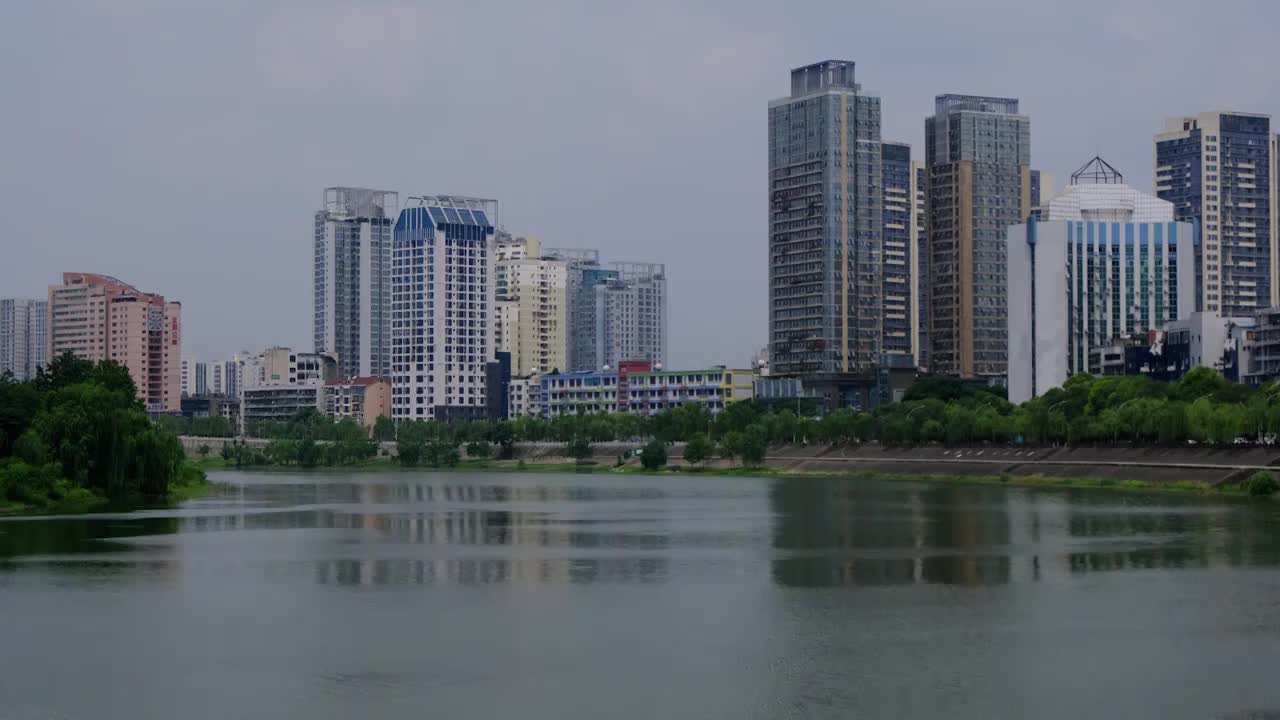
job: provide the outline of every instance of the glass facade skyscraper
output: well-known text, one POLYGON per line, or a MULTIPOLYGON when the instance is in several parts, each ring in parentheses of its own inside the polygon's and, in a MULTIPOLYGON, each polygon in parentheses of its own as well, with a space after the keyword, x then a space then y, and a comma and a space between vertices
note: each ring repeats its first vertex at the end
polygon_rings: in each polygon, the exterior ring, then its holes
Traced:
POLYGON ((1276 140, 1270 129, 1270 116, 1241 113, 1211 112, 1192 117, 1169 119, 1165 131, 1155 136, 1156 196, 1173 203, 1176 220, 1196 223, 1202 235, 1197 264, 1197 306, 1225 317, 1247 315, 1280 302, 1275 275, 1277 257, 1276 178, 1276 140))
POLYGON ((781 376, 854 371, 878 366, 883 348, 882 166, 880 98, 864 92, 855 79, 853 61, 828 60, 791 71, 791 95, 769 103, 769 335, 771 371, 781 376))
POLYGON ((337 357, 339 374, 343 377, 366 376, 389 377, 391 370, 390 328, 392 224, 397 212, 398 194, 394 192, 348 187, 334 187, 325 189, 323 209, 316 213, 314 223, 314 264, 313 309, 314 348, 317 353, 331 353, 337 357))
POLYGON ((926 119, 926 162, 929 174, 928 196, 930 251, 930 367, 936 373, 1002 381, 1007 372, 1006 229, 1030 217, 1032 196, 1030 162, 1030 119, 1018 112, 1018 99, 947 94, 935 98, 935 115, 926 119))

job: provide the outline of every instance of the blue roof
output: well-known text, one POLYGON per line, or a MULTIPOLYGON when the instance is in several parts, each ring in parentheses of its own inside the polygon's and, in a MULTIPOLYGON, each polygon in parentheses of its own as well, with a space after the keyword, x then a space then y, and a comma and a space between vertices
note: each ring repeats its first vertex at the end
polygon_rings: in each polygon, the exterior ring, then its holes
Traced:
POLYGON ((412 227, 452 225, 484 227, 487 231, 493 229, 487 217, 482 211, 470 211, 463 209, 433 207, 410 207, 402 209, 395 226, 398 231, 406 230, 412 227))

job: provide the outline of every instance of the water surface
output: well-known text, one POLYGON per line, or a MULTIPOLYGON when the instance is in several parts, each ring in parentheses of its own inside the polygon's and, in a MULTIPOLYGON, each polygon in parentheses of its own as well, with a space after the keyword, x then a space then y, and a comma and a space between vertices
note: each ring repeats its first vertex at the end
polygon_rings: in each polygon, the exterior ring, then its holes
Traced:
POLYGON ((520 474, 224 474, 225 491, 169 511, 0 521, 0 718, 374 718, 402 712, 424 717, 751 718, 1233 717, 1280 706, 1280 513, 1274 504, 1112 492, 832 480, 520 474))

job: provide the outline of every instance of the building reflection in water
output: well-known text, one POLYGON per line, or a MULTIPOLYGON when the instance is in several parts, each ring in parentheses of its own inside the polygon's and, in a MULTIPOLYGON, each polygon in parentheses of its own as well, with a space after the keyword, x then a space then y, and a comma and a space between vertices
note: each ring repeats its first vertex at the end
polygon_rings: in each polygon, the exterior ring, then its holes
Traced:
POLYGON ((668 537, 649 528, 602 518, 595 510, 601 502, 661 500, 662 494, 653 488, 599 487, 576 485, 470 483, 444 480, 433 482, 331 484, 264 486, 245 501, 247 507, 299 508, 188 519, 187 530, 322 529, 353 531, 360 541, 350 544, 351 533, 343 534, 345 556, 316 561, 315 578, 318 583, 341 585, 441 585, 548 584, 634 582, 655 582, 665 580, 669 563, 661 554, 669 545, 668 537))
POLYGON ((774 484, 770 498, 775 515, 773 577, 779 585, 800 587, 897 585, 919 583, 978 586, 1037 581, 1087 572, 1157 569, 1196 569, 1220 564, 1280 564, 1280 539, 1265 526, 1275 522, 1267 512, 1239 503, 1170 496, 1132 495, 1107 491, 1040 491, 996 486, 844 481, 816 482, 811 479, 787 479, 774 484))
POLYGON ((1008 514, 999 495, 985 497, 984 488, 900 483, 822 482, 788 479, 775 484, 770 497, 776 516, 774 547, 782 552, 774 562, 774 580, 786 586, 887 585, 926 583, 974 585, 1008 583, 1012 572, 1009 557, 993 549, 1008 545, 1010 533, 1008 514))

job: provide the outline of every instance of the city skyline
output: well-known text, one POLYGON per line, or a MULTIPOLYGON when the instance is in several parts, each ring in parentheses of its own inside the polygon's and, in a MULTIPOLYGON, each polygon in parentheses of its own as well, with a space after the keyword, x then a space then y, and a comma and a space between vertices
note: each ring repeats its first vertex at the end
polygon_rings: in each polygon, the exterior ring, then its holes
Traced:
POLYGON ((187 349, 202 358, 276 344, 310 348, 312 276, 296 258, 310 250, 308 222, 321 188, 339 185, 475 194, 503 201, 501 225, 514 233, 538 235, 551 247, 597 247, 604 256, 666 263, 669 279, 671 365, 741 364, 767 340, 762 108, 785 82, 788 70, 827 58, 849 58, 883 102, 882 139, 911 143, 913 160, 924 159, 922 124, 938 93, 972 93, 1017 97, 1036 130, 1032 166, 1063 177, 1084 157, 1103 154, 1142 192, 1153 192, 1152 138, 1173 118, 1217 110, 1280 115, 1280 87, 1243 69, 1270 65, 1265 35, 1280 11, 1260 2, 1236 9, 1251 21, 1229 25, 1161 3, 1024 9, 1013 3, 919 9, 827 7, 821 26, 790 17, 781 9, 747 5, 728 20, 702 8, 599 9, 569 30, 548 23, 557 13, 511 6, 487 25, 501 51, 456 65, 448 43, 395 43, 423 28, 465 24, 476 9, 374 4, 357 8, 309 8, 267 4, 180 9, 138 0, 109 7, 8 7, 1 11, 4 46, 29 60, 0 70, 16 104, 0 135, 12 172, 5 175, 5 195, 20 212, 14 234, 32 239, 21 261, 0 267, 0 296, 38 298, 63 270, 105 272, 183 299, 187 349), (446 72, 473 79, 447 107, 433 102, 431 77, 446 72), (46 190, 69 176, 96 189, 73 200, 46 190), (301 40, 310 32, 342 34, 349 42, 337 53, 301 40), (237 217, 237 224, 190 222, 212 209, 237 217), (532 27, 546 30, 551 41, 530 45, 513 38, 532 27), (656 198, 671 230, 654 234, 650 211, 656 198), (333 109, 334 94, 355 97, 360 112, 333 109), (576 104, 585 86, 600 100, 585 111, 576 104), (421 132, 419 109, 432 111, 432 130, 421 132), (148 223, 135 223, 141 198, 147 198, 148 223), (96 228, 94 233, 62 233, 71 226, 96 228), (601 68, 587 69, 583 59, 606 59, 601 68), (705 314, 732 319, 706 326, 705 314))

